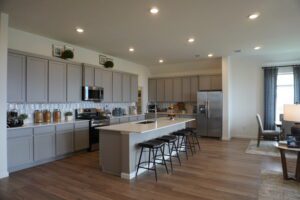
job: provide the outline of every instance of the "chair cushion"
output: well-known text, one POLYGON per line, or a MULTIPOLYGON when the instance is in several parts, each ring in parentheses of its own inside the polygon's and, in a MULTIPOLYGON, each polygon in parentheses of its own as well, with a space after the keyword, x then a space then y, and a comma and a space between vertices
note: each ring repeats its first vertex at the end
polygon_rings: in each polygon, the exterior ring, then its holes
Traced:
POLYGON ((146 141, 138 144, 138 146, 148 148, 157 148, 161 146, 165 143, 164 141, 154 140, 148 140, 150 141, 146 141))
POLYGON ((264 135, 280 135, 281 132, 280 131, 272 130, 265 130, 261 133, 264 135))
POLYGON ((174 135, 165 135, 167 136, 163 136, 159 138, 157 138, 157 140, 161 140, 167 142, 172 142, 177 140, 177 137, 174 135))

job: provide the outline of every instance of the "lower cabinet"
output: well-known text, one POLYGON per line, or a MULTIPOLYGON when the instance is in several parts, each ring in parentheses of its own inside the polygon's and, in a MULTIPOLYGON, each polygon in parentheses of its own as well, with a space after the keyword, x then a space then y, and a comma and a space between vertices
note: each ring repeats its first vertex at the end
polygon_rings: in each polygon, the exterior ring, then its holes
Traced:
POLYGON ((131 122, 138 121, 138 116, 132 116, 130 117, 129 118, 130 123, 131 122))
POLYGON ((15 169, 20 169, 24 168, 24 166, 31 164, 33 161, 33 129, 31 128, 26 128, 22 129, 18 129, 8 130, 7 137, 7 144, 8 168, 9 172, 17 170, 15 169))
POLYGON ((52 158, 56 157, 55 156, 55 126, 53 125, 54 126, 49 126, 34 128, 34 161, 40 161, 52 158))
POLYGON ((145 120, 145 115, 139 115, 138 117, 138 121, 145 120))
POLYGON ((83 123, 75 123, 74 140, 74 150, 77 151, 84 150, 89 148, 89 123, 81 122, 83 123))
POLYGON ((120 119, 118 118, 112 118, 111 117, 110 122, 111 125, 115 124, 119 124, 120 123, 120 119))
POLYGON ((61 124, 56 126, 56 155, 59 156, 74 152, 74 125, 72 124, 61 124))
POLYGON ((120 123, 124 123, 129 122, 129 117, 121 117, 120 119, 120 123))

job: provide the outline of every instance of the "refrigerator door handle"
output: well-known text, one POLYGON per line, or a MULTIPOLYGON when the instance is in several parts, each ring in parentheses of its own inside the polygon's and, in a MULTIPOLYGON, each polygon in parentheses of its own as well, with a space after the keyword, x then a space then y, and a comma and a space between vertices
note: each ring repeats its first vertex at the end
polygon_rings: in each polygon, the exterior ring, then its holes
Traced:
POLYGON ((210 117, 210 105, 208 100, 207 102, 207 119, 211 118, 210 117))

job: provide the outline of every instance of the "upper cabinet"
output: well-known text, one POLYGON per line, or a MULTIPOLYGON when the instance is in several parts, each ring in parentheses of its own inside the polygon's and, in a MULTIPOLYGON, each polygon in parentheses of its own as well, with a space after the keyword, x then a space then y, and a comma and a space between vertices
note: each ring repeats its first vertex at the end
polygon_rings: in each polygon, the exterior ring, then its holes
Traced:
POLYGON ((165 89, 164 88, 165 97, 164 101, 167 102, 172 102, 173 100, 173 79, 171 78, 167 78, 164 83, 165 89))
POLYGON ((122 102, 122 74, 118 72, 113 72, 113 102, 122 102))
POLYGON ((68 64, 67 67, 67 102, 80 102, 82 98, 81 94, 82 92, 82 67, 79 65, 68 64))
POLYGON ((156 101, 159 102, 164 102, 165 100, 165 80, 163 79, 157 79, 156 84, 156 101))
POLYGON ((22 103, 26 101, 26 92, 26 57, 23 55, 16 54, 12 53, 8 53, 8 61, 7 66, 8 64, 7 75, 7 101, 10 103, 22 103))
POLYGON ((84 64, 83 69, 83 85, 86 86, 94 86, 95 84, 95 73, 94 69, 96 69, 92 66, 91 66, 84 64))
POLYGON ((222 76, 220 75, 214 75, 212 76, 211 77, 211 89, 214 90, 222 90, 222 76))
POLYGON ((173 81, 173 101, 176 102, 182 102, 183 100, 183 85, 182 78, 174 78, 173 81))
POLYGON ((198 87, 198 83, 199 79, 198 81, 198 76, 194 76, 190 77, 191 81, 190 92, 191 98, 191 102, 197 102, 197 93, 199 89, 198 87))
MULTIPOLYGON (((185 102, 190 102, 191 100, 191 78, 189 77, 186 77, 182 78, 182 101, 185 102)), ((198 82, 197 83, 198 85, 198 82)))
POLYGON ((131 75, 130 78, 130 84, 131 90, 130 88, 131 93, 131 97, 130 98, 131 102, 137 102, 138 100, 138 76, 136 75, 131 75))
POLYGON ((123 93, 122 97, 122 101, 125 102, 130 102, 131 100, 131 82, 130 75, 128 74, 123 74, 122 77, 122 92, 123 90, 122 95, 123 93))
POLYGON ((148 101, 151 102, 156 102, 157 90, 157 80, 155 79, 149 79, 148 84, 148 101))
POLYGON ((95 79, 94 85, 97 87, 103 87, 103 70, 99 68, 95 68, 94 70, 95 76, 94 75, 95 79))
POLYGON ((67 74, 66 76, 67 70, 67 64, 65 63, 53 61, 49 61, 49 102, 52 103, 61 103, 66 102, 67 90, 66 83, 67 85, 67 74))
POLYGON ((199 90, 210 90, 211 88, 211 77, 209 76, 199 76, 199 90))
POLYGON ((104 95, 103 102, 108 103, 113 101, 113 75, 112 71, 103 70, 102 73, 102 86, 104 91, 104 95))
POLYGON ((40 58, 32 57, 27 57, 27 96, 27 102, 32 103, 44 103, 48 101, 48 60, 40 58))
POLYGON ((199 76, 199 90, 222 90, 222 76, 220 75, 212 75, 208 76, 199 76))

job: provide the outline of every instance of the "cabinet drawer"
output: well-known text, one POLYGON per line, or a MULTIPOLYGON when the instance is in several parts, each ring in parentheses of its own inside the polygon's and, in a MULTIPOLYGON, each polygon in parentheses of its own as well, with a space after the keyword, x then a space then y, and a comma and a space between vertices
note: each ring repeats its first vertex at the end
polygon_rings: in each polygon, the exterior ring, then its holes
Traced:
POLYGON ((120 123, 124 123, 129 122, 129 117, 124 117, 120 118, 120 123))
POLYGON ((18 129, 12 129, 14 130, 7 129, 7 138, 12 138, 21 137, 32 136, 33 134, 33 129, 31 128, 20 128, 18 129))
POLYGON ((80 128, 78 129, 85 128, 89 128, 89 121, 81 121, 79 122, 75 122, 75 129, 77 129, 80 128))
POLYGON ((56 131, 72 131, 74 128, 74 124, 72 123, 68 123, 70 124, 62 124, 56 125, 56 131))
POLYGON ((44 134, 51 133, 55 133, 55 126, 53 125, 54 126, 50 126, 38 127, 34 128, 34 135, 44 134))
POLYGON ((119 124, 120 123, 120 119, 118 118, 113 118, 111 119, 110 120, 110 124, 119 124))
POLYGON ((138 116, 131 116, 130 118, 129 116, 129 121, 132 122, 137 121, 138 120, 138 116))
POLYGON ((141 115, 139 116, 138 117, 139 122, 141 120, 145 120, 145 115, 141 115))

